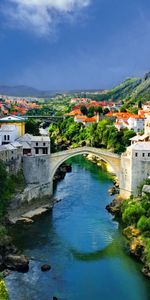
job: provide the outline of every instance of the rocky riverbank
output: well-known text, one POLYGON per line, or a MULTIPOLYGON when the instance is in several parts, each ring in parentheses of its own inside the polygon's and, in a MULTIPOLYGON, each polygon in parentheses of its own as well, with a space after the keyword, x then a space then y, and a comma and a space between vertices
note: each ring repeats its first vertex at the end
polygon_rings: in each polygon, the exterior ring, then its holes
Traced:
POLYGON ((150 243, 150 235, 149 230, 145 229, 145 233, 144 230, 144 225, 140 225, 142 221, 143 219, 144 221, 144 210, 140 209, 140 205, 144 207, 145 204, 150 210, 150 202, 145 200, 139 199, 134 199, 122 200, 118 197, 116 197, 110 204, 106 206, 106 210, 107 209, 109 213, 113 214, 117 219, 123 225, 123 229, 122 234, 126 237, 127 241, 127 245, 128 251, 131 256, 135 258, 143 264, 142 270, 141 270, 144 275, 150 278, 150 247, 149 249, 150 243), (129 224, 127 224, 128 222, 128 216, 129 218, 129 224))
POLYGON ((3 272, 4 277, 5 276, 9 274, 10 270, 22 272, 27 272, 29 269, 29 260, 26 256, 22 255, 20 251, 15 247, 10 237, 11 236, 5 235, 4 236, 0 238, 0 272, 3 272))
POLYGON ((55 174, 54 177, 54 185, 56 185, 58 181, 59 182, 61 180, 63 180, 67 172, 68 173, 72 171, 72 168, 70 164, 64 163, 58 168, 58 169, 55 174))

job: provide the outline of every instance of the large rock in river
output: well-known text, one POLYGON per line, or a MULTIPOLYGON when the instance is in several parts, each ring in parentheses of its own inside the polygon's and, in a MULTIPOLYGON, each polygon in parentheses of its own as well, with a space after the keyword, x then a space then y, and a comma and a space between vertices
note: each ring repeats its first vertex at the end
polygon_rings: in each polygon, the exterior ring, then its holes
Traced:
POLYGON ((5 257, 5 266, 9 269, 18 271, 23 272, 27 272, 29 269, 29 261, 27 257, 23 255, 14 255, 10 254, 5 257))
POLYGON ((51 268, 51 266, 47 264, 45 264, 41 266, 41 270, 42 272, 49 271, 51 268))

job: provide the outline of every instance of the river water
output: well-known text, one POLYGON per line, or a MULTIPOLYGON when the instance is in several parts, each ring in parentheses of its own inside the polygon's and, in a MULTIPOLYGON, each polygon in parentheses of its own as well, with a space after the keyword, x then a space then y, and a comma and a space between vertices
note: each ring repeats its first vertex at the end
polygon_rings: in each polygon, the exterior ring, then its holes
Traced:
POLYGON ((150 281, 143 276, 140 271, 141 266, 127 255, 125 248, 125 242, 121 234, 118 224, 113 218, 104 208, 112 199, 107 192, 108 188, 113 184, 107 173, 100 170, 97 166, 81 157, 74 159, 72 165, 73 169, 72 173, 67 174, 64 180, 59 183, 55 192, 55 196, 62 201, 55 205, 54 209, 36 220, 34 224, 30 225, 26 225, 16 226, 13 233, 16 243, 31 259, 29 272, 25 274, 13 273, 5 279, 10 295, 10 300, 50 300, 55 296, 63 300, 146 300, 150 300, 150 281), (51 264, 52 269, 48 272, 42 273, 40 269, 43 263, 51 264))

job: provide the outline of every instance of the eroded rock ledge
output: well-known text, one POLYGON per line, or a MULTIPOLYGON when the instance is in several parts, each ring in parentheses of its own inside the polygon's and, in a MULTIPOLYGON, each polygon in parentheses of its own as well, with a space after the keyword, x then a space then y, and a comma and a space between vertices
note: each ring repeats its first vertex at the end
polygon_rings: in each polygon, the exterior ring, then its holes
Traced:
MULTIPOLYGON (((14 246, 10 237, 6 236, 5 236, 1 239, 0 240, 0 270, 1 272, 7 269, 10 270, 18 271, 23 272, 27 272, 29 269, 29 260, 26 256, 22 255, 18 249, 14 246)), ((6 274, 6 273, 7 272, 3 273, 6 274)))

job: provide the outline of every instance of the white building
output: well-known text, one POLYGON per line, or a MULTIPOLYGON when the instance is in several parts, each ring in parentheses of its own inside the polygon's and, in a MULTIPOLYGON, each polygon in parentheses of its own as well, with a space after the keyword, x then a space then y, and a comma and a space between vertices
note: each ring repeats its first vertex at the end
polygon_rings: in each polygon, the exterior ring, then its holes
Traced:
POLYGON ((126 152, 122 154, 121 161, 121 171, 120 186, 121 194, 124 198, 126 197, 127 198, 132 194, 136 195, 138 186, 142 183, 144 179, 148 178, 150 175, 150 142, 138 142, 128 147, 126 152))
POLYGON ((18 132, 18 136, 16 137, 19 137, 25 134, 25 118, 16 116, 11 116, 11 115, 6 117, 0 118, 0 128, 5 125, 8 126, 12 126, 12 125, 16 126, 18 132))
POLYGON ((0 136, 1 136, 0 140, 0 144, 3 145, 10 143, 13 143, 18 137, 18 131, 16 125, 5 125, 5 124, 1 126, 0 129, 0 136))
POLYGON ((136 132, 140 132, 144 130, 144 126, 145 120, 143 117, 137 116, 133 116, 135 117, 130 117, 128 120, 128 129, 133 130, 136 132))
POLYGON ((117 129, 117 130, 121 131, 119 130, 126 128, 130 130, 135 130, 133 131, 137 133, 143 131, 144 129, 145 120, 144 118, 137 115, 134 115, 128 116, 128 113, 127 116, 117 118, 115 123, 114 124, 117 129))

